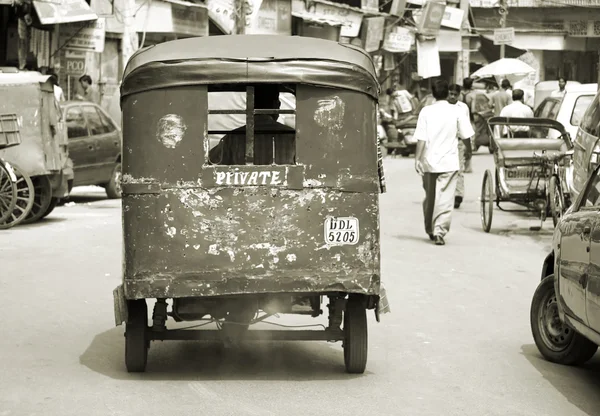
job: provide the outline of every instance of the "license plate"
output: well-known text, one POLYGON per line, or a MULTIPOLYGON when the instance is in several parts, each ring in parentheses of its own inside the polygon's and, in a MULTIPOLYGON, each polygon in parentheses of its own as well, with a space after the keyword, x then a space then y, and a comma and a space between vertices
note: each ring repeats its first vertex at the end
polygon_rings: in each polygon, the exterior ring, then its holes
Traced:
POLYGON ((326 219, 324 226, 325 236, 325 243, 333 245, 354 245, 358 243, 359 239, 359 220, 354 217, 330 217, 326 219))
POLYGON ((541 176, 542 172, 540 169, 522 168, 514 168, 512 169, 508 169, 505 171, 506 179, 530 179, 533 177, 537 177, 541 176))

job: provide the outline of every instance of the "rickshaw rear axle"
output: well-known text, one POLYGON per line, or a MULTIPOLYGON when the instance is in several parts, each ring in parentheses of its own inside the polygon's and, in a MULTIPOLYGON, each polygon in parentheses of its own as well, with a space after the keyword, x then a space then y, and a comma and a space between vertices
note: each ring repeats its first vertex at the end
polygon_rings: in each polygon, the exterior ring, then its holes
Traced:
MULTIPOLYGON (((242 337, 243 341, 328 341, 335 342, 344 340, 344 332, 340 329, 328 329, 324 330, 250 330, 245 332, 242 337)), ((148 335, 151 340, 158 340, 162 341, 169 340, 221 341, 225 338, 222 330, 169 330, 160 332, 150 331, 148 335)))

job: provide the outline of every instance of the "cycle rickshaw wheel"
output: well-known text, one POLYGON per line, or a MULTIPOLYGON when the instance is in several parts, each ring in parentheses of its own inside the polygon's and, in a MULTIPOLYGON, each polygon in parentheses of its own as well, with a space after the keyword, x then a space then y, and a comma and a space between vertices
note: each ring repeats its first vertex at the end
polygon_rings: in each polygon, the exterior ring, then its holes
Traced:
POLYGON ((16 193, 15 204, 9 216, 4 220, 0 222, 0 229, 7 229, 15 226, 21 223, 31 211, 34 203, 34 186, 29 176, 16 166, 11 165, 17 177, 17 182, 15 183, 16 193))
POLYGON ((481 205, 480 210, 482 227, 485 232, 489 232, 491 228, 493 214, 494 192, 492 175, 490 170, 485 170, 484 176, 482 184, 481 197, 481 205))
POLYGON ((44 175, 39 176, 35 176, 32 180, 35 191, 34 194, 34 204, 28 216, 24 219, 23 224, 29 224, 38 221, 48 209, 51 203, 52 197, 52 186, 49 178, 44 175))
POLYGON ((550 178, 549 185, 549 197, 550 209, 552 214, 553 224, 555 228, 561 218, 564 211, 564 198, 563 194, 558 177, 555 175, 550 178))
POLYGON ((4 163, 0 162, 0 223, 3 223, 12 213, 15 207, 17 199, 17 192, 16 185, 11 178, 9 172, 4 163))

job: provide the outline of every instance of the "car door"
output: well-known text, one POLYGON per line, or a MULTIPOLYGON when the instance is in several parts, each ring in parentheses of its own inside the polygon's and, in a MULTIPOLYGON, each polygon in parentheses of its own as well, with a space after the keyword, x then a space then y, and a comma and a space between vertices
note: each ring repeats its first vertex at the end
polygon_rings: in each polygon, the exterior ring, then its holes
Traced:
POLYGON ((91 138, 93 138, 95 146, 95 150, 93 168, 93 179, 96 184, 102 184, 108 182, 111 176, 114 160, 109 163, 105 143, 110 137, 107 126, 104 125, 97 110, 96 106, 88 103, 81 106, 86 119, 90 133, 91 138))
POLYGON ((586 302, 586 313, 588 321, 588 326, 598 332, 600 332, 600 168, 596 168, 593 172, 585 191, 583 198, 585 201, 585 206, 580 209, 587 211, 591 217, 591 222, 590 253, 589 268, 586 276, 580 283, 585 290, 586 302))
POLYGON ((68 106, 65 112, 65 122, 67 129, 69 156, 73 163, 74 177, 74 186, 85 185, 89 184, 91 173, 93 169, 95 146, 94 140, 90 136, 85 117, 80 106, 68 106))
POLYGON ((116 163, 116 161, 121 152, 121 143, 120 132, 116 125, 108 115, 99 106, 94 106, 102 126, 102 128, 98 131, 102 133, 97 136, 98 158, 102 164, 100 171, 99 176, 106 179, 106 181, 110 180, 112 174, 116 163))
POLYGON ((566 315, 588 326, 586 290, 590 274, 591 244, 592 234, 600 236, 600 229, 596 225, 598 221, 598 213, 600 209, 600 177, 596 171, 594 177, 590 179, 585 194, 578 199, 572 213, 564 218, 559 224, 561 233, 560 246, 560 254, 558 260, 558 279, 559 292, 566 315))

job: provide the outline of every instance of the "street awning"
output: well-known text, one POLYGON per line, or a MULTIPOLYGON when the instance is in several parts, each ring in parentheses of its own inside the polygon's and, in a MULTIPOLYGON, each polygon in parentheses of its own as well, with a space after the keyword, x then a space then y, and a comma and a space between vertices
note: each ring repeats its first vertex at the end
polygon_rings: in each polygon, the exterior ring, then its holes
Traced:
POLYGON ((75 22, 90 21, 94 21, 99 18, 90 7, 85 0, 34 0, 33 5, 40 21, 44 25, 71 23, 75 22))
MULTIPOLYGON (((492 62, 496 61, 500 59, 500 45, 494 45, 493 39, 480 35, 479 37, 480 45, 479 50, 480 52, 488 62, 492 62)), ((517 58, 526 53, 528 50, 520 49, 506 44, 505 49, 505 58, 517 58)))
POLYGON ((175 0, 148 1, 142 0, 136 0, 136 5, 137 11, 135 17, 135 27, 137 32, 160 33, 164 33, 193 36, 208 36, 208 8, 203 4, 198 4, 185 1, 175 0))

